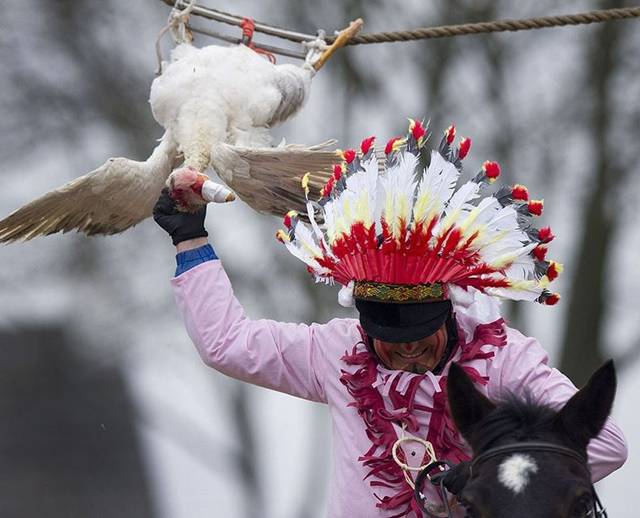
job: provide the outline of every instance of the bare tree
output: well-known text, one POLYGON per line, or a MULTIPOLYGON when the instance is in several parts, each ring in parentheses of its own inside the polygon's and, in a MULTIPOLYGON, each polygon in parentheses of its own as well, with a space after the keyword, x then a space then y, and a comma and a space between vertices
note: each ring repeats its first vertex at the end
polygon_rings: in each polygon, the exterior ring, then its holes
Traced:
MULTIPOLYGON (((580 235, 569 299, 560 368, 578 384, 583 383, 604 359, 602 331, 607 313, 608 292, 606 270, 615 238, 619 221, 616 212, 608 207, 616 185, 624 184, 630 170, 616 160, 614 148, 611 144, 611 137, 615 124, 616 99, 613 94, 612 80, 620 71, 618 67, 618 51, 625 29, 623 23, 602 23, 593 29, 594 34, 589 47, 586 65, 587 71, 584 84, 585 96, 582 100, 582 106, 586 109, 591 106, 588 116, 588 124, 591 131, 591 148, 593 155, 593 175, 589 183, 591 187, 585 200, 582 218, 584 225, 580 235)), ((600 2, 599 8, 611 8, 619 4, 614 0, 600 2)))

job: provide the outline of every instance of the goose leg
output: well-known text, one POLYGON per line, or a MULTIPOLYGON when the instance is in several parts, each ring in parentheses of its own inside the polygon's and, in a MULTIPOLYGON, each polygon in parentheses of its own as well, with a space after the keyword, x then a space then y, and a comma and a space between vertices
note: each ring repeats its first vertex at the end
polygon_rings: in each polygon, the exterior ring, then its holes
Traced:
POLYGON ((335 52, 338 49, 346 45, 346 43, 360 31, 364 23, 362 19, 358 18, 357 20, 351 22, 349 26, 341 31, 331 45, 325 49, 318 59, 313 65, 314 68, 317 72, 335 52))

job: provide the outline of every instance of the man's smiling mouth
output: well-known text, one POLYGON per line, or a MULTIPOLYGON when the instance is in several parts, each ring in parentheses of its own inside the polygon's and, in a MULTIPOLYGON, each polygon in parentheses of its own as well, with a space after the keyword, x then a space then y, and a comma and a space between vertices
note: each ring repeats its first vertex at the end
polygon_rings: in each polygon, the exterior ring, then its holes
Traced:
POLYGON ((428 350, 428 348, 423 350, 416 353, 410 354, 402 353, 398 352, 398 355, 406 359, 414 359, 419 357, 425 354, 428 350))

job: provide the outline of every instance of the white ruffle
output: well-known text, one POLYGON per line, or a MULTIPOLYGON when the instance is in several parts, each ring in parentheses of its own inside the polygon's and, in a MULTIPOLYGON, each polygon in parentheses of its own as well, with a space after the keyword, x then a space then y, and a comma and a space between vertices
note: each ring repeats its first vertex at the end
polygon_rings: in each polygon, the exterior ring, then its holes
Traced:
POLYGON ((494 322, 501 317, 500 312, 500 301, 494 297, 486 295, 471 287, 466 290, 458 286, 452 284, 448 284, 449 296, 454 307, 454 311, 458 316, 462 315, 464 317, 457 319, 468 337, 473 335, 476 325, 494 322), (474 328, 465 329, 467 323, 474 328))
POLYGON ((354 294, 354 290, 355 284, 353 280, 339 290, 338 297, 338 301, 341 306, 346 307, 353 307, 355 304, 354 294))

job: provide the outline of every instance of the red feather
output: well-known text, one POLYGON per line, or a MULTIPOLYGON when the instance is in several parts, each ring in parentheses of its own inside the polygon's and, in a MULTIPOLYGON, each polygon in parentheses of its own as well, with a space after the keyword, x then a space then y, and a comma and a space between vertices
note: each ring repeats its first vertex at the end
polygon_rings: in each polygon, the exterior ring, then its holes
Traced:
POLYGON ((543 243, 548 243, 552 241, 555 237, 550 227, 544 227, 538 230, 538 239, 543 243))
POLYGON ((417 141, 426 134, 426 131, 424 127, 421 123, 420 121, 413 121, 412 128, 411 126, 411 131, 413 138, 417 141))
POLYGON ((498 163, 494 161, 485 161, 482 167, 485 174, 492 182, 499 177, 500 173, 500 167, 498 163))
POLYGON ((468 154, 471 147, 471 139, 466 137, 460 141, 458 148, 458 158, 460 159, 464 159, 468 154))
POLYGON ((551 261, 547 270, 546 274, 550 282, 556 279, 560 273, 558 269, 557 263, 551 261))
POLYGON ((543 204, 544 204, 543 200, 529 200, 528 205, 528 209, 530 213, 534 215, 539 216, 542 214, 543 210, 543 204))
POLYGON ((553 293, 549 295, 544 299, 544 304, 547 305, 554 305, 558 303, 561 297, 558 293, 553 293))
POLYGON ((393 150, 393 146, 395 142, 401 139, 401 137, 397 136, 392 138, 390 138, 385 147, 385 154, 390 154, 393 150))
POLYGON ((455 138, 456 132, 455 126, 453 124, 449 126, 445 132, 447 144, 451 145, 455 138))
POLYGON ((528 201, 529 197, 528 189, 524 185, 517 184, 512 187, 512 198, 515 200, 528 201))
POLYGON ((360 146, 362 154, 365 155, 368 153, 375 140, 376 136, 371 136, 367 138, 366 138, 362 141, 360 146))
POLYGON ((355 158, 356 154, 355 150, 351 149, 350 149, 343 151, 342 156, 343 158, 347 164, 352 163, 355 158))
POLYGON ((547 248, 544 244, 539 244, 533 249, 532 253, 537 260, 540 261, 544 261, 547 252, 547 248))

